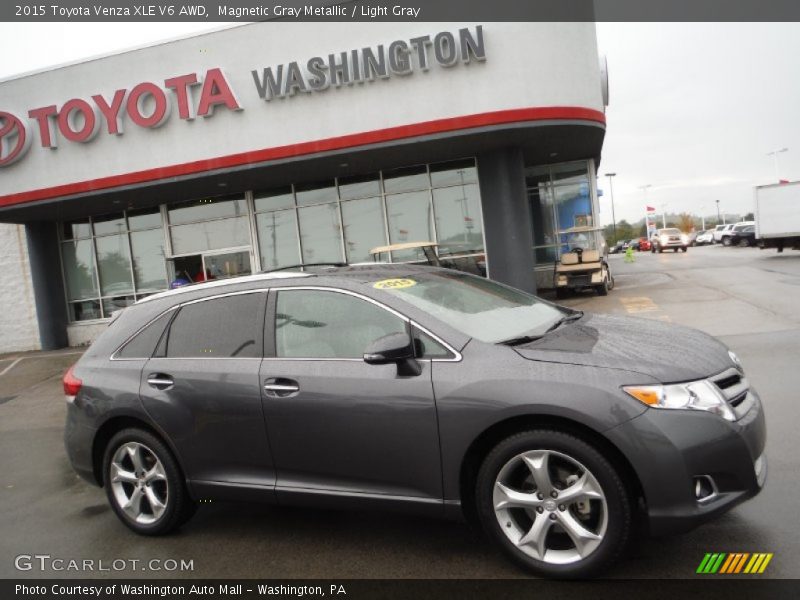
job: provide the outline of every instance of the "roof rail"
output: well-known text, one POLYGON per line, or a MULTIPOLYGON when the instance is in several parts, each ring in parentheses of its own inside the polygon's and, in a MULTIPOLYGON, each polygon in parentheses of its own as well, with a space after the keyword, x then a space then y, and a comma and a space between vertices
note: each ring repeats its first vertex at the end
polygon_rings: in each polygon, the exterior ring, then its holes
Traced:
POLYGON ((236 284, 261 281, 268 281, 274 279, 282 279, 298 277, 309 277, 314 275, 310 273, 296 272, 275 272, 271 273, 260 273, 238 277, 214 280, 185 285, 177 288, 157 293, 138 300, 135 304, 139 304, 161 298, 197 290, 236 284))

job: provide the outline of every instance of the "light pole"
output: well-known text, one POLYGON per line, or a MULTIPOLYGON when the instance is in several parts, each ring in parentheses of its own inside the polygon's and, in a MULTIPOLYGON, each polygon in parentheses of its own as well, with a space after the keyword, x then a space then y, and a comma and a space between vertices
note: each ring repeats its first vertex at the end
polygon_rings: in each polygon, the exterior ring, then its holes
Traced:
POLYGON ((665 230, 667 226, 666 223, 666 208, 668 203, 664 202, 663 204, 662 202, 662 226, 665 230))
POLYGON ((705 231, 705 220, 704 213, 705 209, 704 205, 700 205, 701 215, 701 231, 705 231))
POLYGON ((613 191, 613 179, 616 175, 616 173, 606 173, 604 177, 608 177, 609 181, 611 201, 612 215, 612 225, 614 239, 612 243, 616 244, 617 240, 616 221, 615 217, 615 213, 613 191))
POLYGON ((721 219, 722 221, 720 214, 720 210, 719 203, 720 205, 720 200, 716 199, 718 200, 715 200, 717 206, 717 210, 718 218, 717 224, 720 224, 721 219))
POLYGON ((772 156, 774 160, 775 176, 776 181, 779 182, 780 180, 778 160, 778 155, 781 153, 787 152, 789 148, 785 147, 784 148, 775 150, 770 152, 766 153, 767 156, 772 156))

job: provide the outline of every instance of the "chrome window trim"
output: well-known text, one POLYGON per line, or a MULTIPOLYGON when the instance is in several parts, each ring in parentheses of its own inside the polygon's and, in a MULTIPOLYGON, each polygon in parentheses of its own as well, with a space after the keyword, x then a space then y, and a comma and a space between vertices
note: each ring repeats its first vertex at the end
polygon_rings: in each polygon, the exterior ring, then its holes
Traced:
MULTIPOLYGON (((177 310, 181 307, 224 297, 256 293, 262 293, 298 290, 324 291, 344 294, 364 300, 389 312, 407 323, 423 332, 447 349, 453 356, 449 358, 420 358, 416 360, 431 362, 460 362, 463 358, 462 354, 446 341, 422 325, 383 303, 363 294, 349 290, 324 286, 288 286, 283 287, 259 288, 223 293, 187 301, 175 305, 161 312, 131 335, 121 344, 117 348, 108 359, 112 361, 134 361, 149 360, 154 357, 138 358, 121 358, 116 356, 124 346, 151 324, 170 311, 177 310)), ((265 357, 157 357, 161 360, 273 360, 296 361, 328 361, 363 362, 363 358, 297 357, 282 358, 278 357, 265 357)))
MULTIPOLYGON (((139 334, 151 324, 169 312, 173 311, 192 304, 225 297, 255 293, 267 293, 270 288, 258 288, 224 293, 192 300, 177 304, 161 312, 130 336, 114 351, 109 359, 114 361, 149 360, 154 357, 124 358, 120 358, 116 356, 125 345, 139 334)), ((186 360, 222 360, 226 359, 241 360, 261 360, 261 357, 157 357, 161 359, 186 360)))
POLYGON ((146 361, 153 357, 138 357, 122 358, 117 356, 120 351, 131 341, 141 333, 146 328, 166 314, 179 308, 179 305, 175 305, 161 312, 137 330, 122 342, 114 351, 109 358, 109 361, 146 361))

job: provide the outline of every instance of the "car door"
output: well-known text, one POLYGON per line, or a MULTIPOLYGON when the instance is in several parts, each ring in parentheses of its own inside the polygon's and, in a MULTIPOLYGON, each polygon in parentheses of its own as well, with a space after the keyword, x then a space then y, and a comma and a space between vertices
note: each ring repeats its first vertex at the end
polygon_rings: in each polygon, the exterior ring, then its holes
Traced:
POLYGON ((315 495, 349 500, 391 498, 441 505, 442 497, 438 428, 429 361, 420 360, 420 375, 400 375, 396 364, 371 365, 362 360, 367 344, 387 334, 408 331, 409 323, 397 313, 365 297, 344 290, 301 288, 272 290, 268 306, 264 361, 260 367, 265 420, 277 471, 277 493, 278 501, 301 502, 315 495))
POLYGON ((220 497, 230 495, 224 492, 253 486, 257 496, 259 490, 268 498, 273 496, 275 475, 263 420, 259 379, 259 370, 263 352, 263 329, 266 291, 231 293, 190 302, 180 307, 163 336, 154 356, 144 366, 140 388, 140 395, 145 408, 176 449, 187 477, 191 480, 198 496, 220 497))

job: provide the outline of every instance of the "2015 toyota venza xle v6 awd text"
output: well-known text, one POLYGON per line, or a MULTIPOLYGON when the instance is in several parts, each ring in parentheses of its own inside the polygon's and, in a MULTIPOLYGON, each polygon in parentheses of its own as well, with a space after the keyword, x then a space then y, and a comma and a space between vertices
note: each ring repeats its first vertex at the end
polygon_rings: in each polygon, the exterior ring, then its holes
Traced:
POLYGON ((314 274, 282 272, 204 283, 153 295, 124 310, 63 378, 68 407, 65 440, 72 466, 86 479, 105 488, 110 504, 124 524, 140 534, 163 534, 187 522, 200 500, 247 500, 311 506, 401 508, 444 517, 462 515, 479 520, 487 535, 517 563, 539 574, 567 578, 601 573, 622 551, 635 525, 643 524, 654 534, 690 529, 760 492, 766 476, 765 425, 760 399, 749 385, 737 356, 713 338, 698 331, 650 320, 583 314, 486 279, 444 269, 404 265, 372 265, 325 269, 314 274), (642 352, 658 339, 660 353, 642 352))

